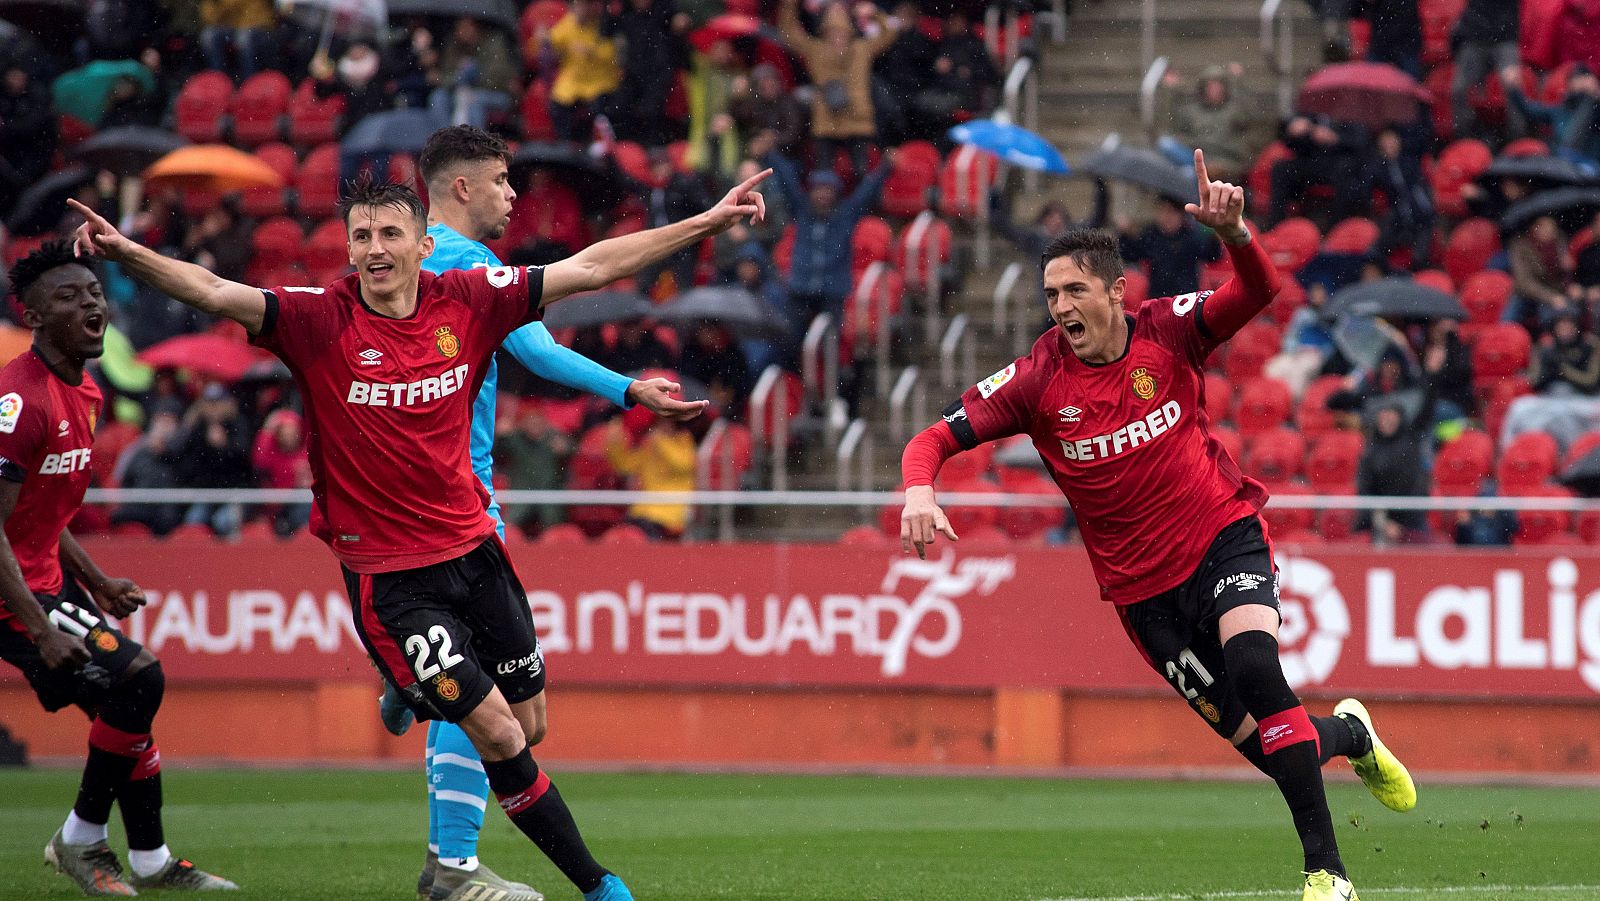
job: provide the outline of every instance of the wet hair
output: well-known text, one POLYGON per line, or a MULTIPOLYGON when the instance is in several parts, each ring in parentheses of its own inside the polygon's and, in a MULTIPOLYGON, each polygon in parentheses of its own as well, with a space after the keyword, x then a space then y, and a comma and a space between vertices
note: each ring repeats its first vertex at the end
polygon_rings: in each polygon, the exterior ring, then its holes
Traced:
POLYGON ((1116 237, 1106 230, 1075 227, 1051 240, 1039 261, 1042 272, 1054 258, 1067 257, 1081 269, 1102 279, 1108 287, 1125 273, 1116 237))
POLYGON ((10 273, 11 289, 14 297, 27 306, 27 293, 47 272, 68 265, 80 265, 95 273, 92 258, 75 256, 72 241, 64 240, 48 241, 16 263, 10 273))
POLYGON ((416 221, 420 232, 426 231, 426 210, 420 198, 411 188, 399 183, 374 181, 366 172, 358 178, 345 183, 340 199, 338 209, 340 217, 348 229, 350 212, 357 207, 365 206, 388 207, 409 215, 416 221))
POLYGON ((418 166, 425 182, 430 183, 457 163, 496 160, 510 162, 511 154, 501 138, 482 129, 468 125, 456 125, 438 129, 427 139, 418 159, 418 166))

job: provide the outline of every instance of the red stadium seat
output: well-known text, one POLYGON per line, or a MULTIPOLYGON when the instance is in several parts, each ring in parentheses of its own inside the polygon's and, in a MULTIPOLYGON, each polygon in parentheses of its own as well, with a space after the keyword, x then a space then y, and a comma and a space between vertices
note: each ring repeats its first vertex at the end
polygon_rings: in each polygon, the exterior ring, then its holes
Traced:
POLYGON ((1471 349, 1471 357, 1475 380, 1497 379, 1521 373, 1529 364, 1531 352, 1531 338, 1523 327, 1515 323, 1500 322, 1484 326, 1476 337, 1471 349))
POLYGON ((654 180, 651 170, 649 152, 639 143, 632 141, 617 141, 612 145, 611 152, 612 158, 623 173, 643 185, 651 184, 654 180))
POLYGON ((1276 427, 1258 434, 1248 441, 1245 472, 1252 477, 1265 482, 1283 482, 1299 478, 1302 474, 1306 459, 1306 440, 1298 431, 1285 427, 1276 427))
POLYGON ((1262 237, 1262 246, 1279 270, 1286 273, 1296 272, 1316 255, 1321 241, 1321 235, 1316 225, 1306 218, 1290 218, 1281 222, 1262 237))
POLYGON ((1423 36, 1423 65, 1433 66, 1450 61, 1452 54, 1451 33, 1466 4, 1466 0, 1421 0, 1415 5, 1423 36))
POLYGON ((547 89, 543 80, 535 79, 525 88, 519 110, 524 138, 529 141, 551 141, 555 139, 554 125, 550 117, 547 89))
POLYGON ((1204 377, 1204 392, 1206 409, 1216 423, 1230 418, 1233 407, 1234 395, 1232 383, 1221 374, 1207 371, 1204 377))
MULTIPOLYGON (((1065 509, 1059 506, 1011 507, 999 508, 998 526, 1014 539, 1024 540, 1040 536, 1061 524, 1065 517, 1065 509)), ((1034 494, 1042 496, 1059 498, 1060 490, 1051 479, 1035 471, 1027 470, 1010 474, 1002 486, 1009 494, 1034 494)))
POLYGON ((1489 325, 1499 322, 1502 313, 1513 292, 1513 279, 1509 274, 1496 270, 1483 270, 1470 275, 1461 286, 1460 300, 1469 313, 1469 322, 1481 325, 1489 325))
POLYGON ((623 522, 612 526, 599 537, 598 543, 602 545, 630 546, 635 545, 649 544, 652 540, 647 532, 638 525, 628 522, 623 522))
POLYGON ((908 286, 919 289, 927 286, 935 274, 935 270, 950 260, 952 251, 953 238, 950 226, 938 218, 930 218, 920 237, 915 223, 903 229, 899 240, 894 244, 891 257, 893 264, 902 274, 908 286))
POLYGON ((582 528, 572 523, 558 523, 546 528, 537 536, 536 543, 543 545, 579 545, 588 543, 588 537, 582 528))
POLYGON ((336 218, 324 220, 314 227, 305 243, 301 258, 316 285, 323 285, 345 274, 349 269, 349 256, 344 223, 336 218))
MULTIPOLYGON (((250 188, 243 192, 241 206, 245 215, 259 219, 283 215, 286 209, 285 198, 285 188, 250 188)), ((283 177, 284 185, 293 184, 298 162, 293 149, 283 143, 269 142, 254 149, 254 155, 283 177)))
POLYGON ((1231 459, 1237 462, 1243 458, 1244 446, 1244 440, 1237 430, 1227 426, 1220 426, 1214 425, 1209 430, 1211 434, 1218 442, 1231 459))
MULTIPOLYGON (((1270 536, 1284 535, 1313 528, 1316 520, 1316 511, 1306 508, 1287 509, 1276 504, 1270 504, 1260 512, 1270 536)), ((1272 496, 1285 498, 1309 496, 1313 493, 1303 485, 1292 482, 1277 482, 1267 484, 1267 489, 1272 496)))
POLYGON ((843 532, 837 542, 842 546, 873 548, 886 548, 895 546, 895 542, 878 527, 870 525, 857 525, 843 532))
POLYGON ((708 452, 712 461, 707 484, 698 487, 708 490, 736 490, 740 488, 743 474, 749 470, 753 461, 753 438, 748 428, 743 425, 730 423, 708 452))
MULTIPOLYGON (((797 374, 784 370, 780 376, 780 385, 774 390, 783 392, 785 400, 786 418, 791 421, 802 412, 805 404, 803 383, 797 374)), ((746 419, 752 431, 753 436, 758 436, 764 441, 770 440, 777 420, 776 404, 766 410, 762 421, 758 422, 747 412, 746 419)), ((790 441, 794 440, 794 431, 791 427, 789 434, 790 441)))
POLYGON ((1578 536, 1585 544, 1592 545, 1600 543, 1600 510, 1587 510, 1579 513, 1577 517, 1576 530, 1578 536))
POLYGON ((1336 426, 1332 412, 1326 404, 1331 396, 1344 388, 1344 379, 1339 376, 1323 376, 1312 382, 1306 389, 1297 403, 1294 417, 1297 427, 1312 440, 1333 431, 1336 426))
MULTIPOLYGON (((1510 142, 1501 149, 1500 156, 1505 157, 1541 157, 1550 155, 1550 149, 1544 141, 1530 137, 1523 137, 1510 142)), ((1562 87, 1564 93, 1564 83, 1562 87)))
POLYGON ((286 108, 289 142, 299 147, 306 148, 337 140, 339 133, 339 127, 345 111, 345 98, 338 92, 320 100, 316 95, 314 79, 305 78, 290 97, 286 108))
POLYGON ((246 276, 248 282, 260 286, 265 286, 268 280, 263 276, 272 270, 298 263, 305 237, 298 223, 287 217, 279 216, 258 224, 251 236, 252 256, 246 276))
MULTIPOLYGON (((1452 218, 1458 218, 1466 214, 1465 201, 1461 191, 1465 186, 1478 178, 1493 162, 1493 154, 1486 144, 1475 139, 1461 139, 1449 145, 1440 153, 1430 179, 1436 196, 1436 202, 1441 213, 1452 218)), ((1448 114, 1448 103, 1442 105, 1448 114)))
POLYGON ((1282 326, 1287 326, 1293 315, 1306 301, 1305 291, 1297 279, 1283 279, 1280 283, 1280 289, 1270 302, 1266 311, 1273 321, 1282 326))
POLYGON ((1432 288, 1447 294, 1456 294, 1456 288, 1455 283, 1448 272, 1438 269, 1429 269, 1415 273, 1412 277, 1416 284, 1432 288))
POLYGON ((269 69, 256 73, 246 80, 232 96, 229 106, 233 121, 233 144, 247 148, 279 139, 283 132, 283 120, 293 88, 287 76, 281 72, 269 69))
MULTIPOLYGON (((984 506, 946 506, 945 511, 953 529, 965 540, 969 534, 985 527, 996 527, 999 517, 999 508, 984 506)), ((941 471, 941 491, 951 493, 1002 494, 1000 487, 986 480, 974 478, 946 483, 941 471)))
POLYGON ((1248 192, 1251 211, 1255 216, 1265 216, 1270 209, 1271 195, 1271 173, 1273 166, 1282 161, 1294 158, 1294 154, 1282 141, 1273 141, 1256 158, 1247 176, 1248 192))
POLYGON ((1531 393, 1531 386, 1521 374, 1498 378, 1491 378, 1483 382, 1475 379, 1474 388, 1479 400, 1480 414, 1489 433, 1495 435, 1502 434, 1502 425, 1511 405, 1520 397, 1531 393))
POLYGON ((866 267, 876 262, 883 262, 889 259, 894 239, 893 228, 884 220, 875 216, 866 216, 859 221, 852 235, 853 268, 857 272, 864 271, 866 267))
POLYGON ((1473 218, 1460 223, 1451 233, 1445 249, 1444 266, 1455 284, 1462 285, 1471 275, 1484 269, 1491 257, 1501 249, 1499 228, 1494 222, 1483 218, 1473 218))
POLYGON ((524 62, 530 71, 536 71, 541 61, 541 50, 534 38, 539 31, 552 29, 567 13, 567 4, 561 0, 537 0, 524 7, 518 23, 518 36, 524 62))
POLYGON ((1354 491, 1356 475, 1364 443, 1361 433, 1354 431, 1331 431, 1318 438, 1313 445, 1306 462, 1306 475, 1311 486, 1317 493, 1342 494, 1354 491))
POLYGON ((1237 410, 1234 418, 1241 434, 1248 438, 1284 424, 1287 420, 1292 406, 1292 398, 1289 388, 1283 382, 1270 378, 1258 377, 1245 382, 1239 394, 1237 410))
POLYGON ((310 151, 302 161, 295 180, 297 196, 297 210, 301 217, 311 219, 321 219, 334 215, 337 207, 340 169, 339 146, 333 142, 319 146, 310 151))
POLYGON ((1226 355, 1223 361, 1223 370, 1227 377, 1236 384, 1241 384, 1250 379, 1261 376, 1266 362, 1279 352, 1280 344, 1277 331, 1271 326, 1262 322, 1249 322, 1225 343, 1226 355))
POLYGON ((902 145, 897 154, 891 171, 881 193, 879 208, 885 216, 909 220, 928 208, 928 191, 937 184, 940 162, 938 151, 926 142, 914 141, 902 145))
POLYGON ((1447 485, 1457 489, 1447 494, 1474 495, 1478 492, 1480 481, 1489 475, 1494 463, 1494 442, 1490 435, 1482 431, 1472 429, 1465 431, 1454 439, 1441 446, 1435 456, 1434 477, 1436 485, 1447 485))
POLYGON ((226 74, 216 71, 203 71, 192 76, 181 86, 174 108, 176 130, 185 138, 195 143, 214 143, 222 141, 228 126, 227 110, 234 91, 233 83, 226 74))
MULTIPOLYGON (((1513 545, 1568 545, 1577 543, 1577 536, 1571 534, 1573 517, 1571 511, 1539 510, 1523 510, 1516 513, 1518 528, 1513 537, 1513 545)), ((1538 485, 1508 493, 1520 497, 1569 498, 1574 496, 1570 491, 1555 485, 1538 485)))
POLYGON ((1371 251, 1379 238, 1379 227, 1371 220, 1364 217, 1352 217, 1339 222, 1329 232, 1323 242, 1322 251, 1327 253, 1364 255, 1371 251))
POLYGON ((959 217, 976 217, 986 208, 990 189, 995 181, 999 165, 998 157, 969 145, 958 148, 946 159, 939 172, 938 181, 941 213, 946 216, 959 217))
POLYGON ((1496 477, 1500 492, 1504 494, 1516 489, 1523 489, 1544 484, 1556 474, 1559 457, 1558 445, 1554 438, 1546 433, 1538 432, 1528 432, 1517 436, 1503 451, 1496 467, 1496 477))

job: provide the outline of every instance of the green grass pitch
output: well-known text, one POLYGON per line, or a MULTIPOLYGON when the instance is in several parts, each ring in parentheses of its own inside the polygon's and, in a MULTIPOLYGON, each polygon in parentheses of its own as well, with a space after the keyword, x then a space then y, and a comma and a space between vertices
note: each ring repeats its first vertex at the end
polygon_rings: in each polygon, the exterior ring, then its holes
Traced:
MULTIPOLYGON (((640 901, 781 901, 1126 899, 1297 898, 1299 851, 1284 806, 1270 783, 1151 782, 935 777, 561 774, 555 775, 599 859, 626 877, 640 901)), ((424 848, 426 817, 420 774, 399 772, 213 770, 172 768, 166 772, 168 841, 175 851, 242 884, 238 898, 306 901, 409 898, 424 848)), ((1600 792, 1596 790, 1422 785, 1422 804, 1410 815, 1388 813, 1357 784, 1331 784, 1330 799, 1344 856, 1363 899, 1561 901, 1600 900, 1600 792)), ((64 769, 0 771, 0 899, 76 898, 75 886, 42 866, 41 850, 71 804, 77 775, 64 769)), ((554 901, 580 897, 492 806, 480 852, 501 874, 538 884, 554 901)), ((113 846, 123 849, 120 826, 113 825, 113 846)))

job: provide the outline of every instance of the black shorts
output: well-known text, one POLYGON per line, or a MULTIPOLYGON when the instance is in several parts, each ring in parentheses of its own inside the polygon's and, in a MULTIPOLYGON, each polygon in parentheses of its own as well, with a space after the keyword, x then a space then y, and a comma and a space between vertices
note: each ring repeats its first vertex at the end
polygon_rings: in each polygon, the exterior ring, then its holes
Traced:
POLYGON ((141 645, 127 638, 105 618, 94 602, 76 582, 68 578, 58 595, 33 594, 52 623, 61 630, 81 637, 90 653, 90 662, 78 670, 47 668, 36 646, 15 619, 0 625, 0 657, 23 672, 45 710, 53 712, 70 705, 77 705, 92 711, 97 707, 107 689, 120 680, 143 649, 141 645))
POLYGON ((466 717, 497 686, 510 704, 532 698, 545 688, 545 668, 526 595, 497 537, 492 537, 458 558, 415 569, 363 575, 344 569, 345 583, 353 605, 356 631, 383 677, 398 688, 419 719, 440 719, 455 723, 466 717))
POLYGON ((1248 714, 1226 674, 1219 635, 1218 620, 1228 610, 1256 603, 1279 610, 1278 575, 1260 518, 1255 515, 1229 524, 1216 537, 1194 574, 1178 586, 1146 600, 1117 608, 1125 629, 1147 661, 1221 737, 1230 739, 1248 714))

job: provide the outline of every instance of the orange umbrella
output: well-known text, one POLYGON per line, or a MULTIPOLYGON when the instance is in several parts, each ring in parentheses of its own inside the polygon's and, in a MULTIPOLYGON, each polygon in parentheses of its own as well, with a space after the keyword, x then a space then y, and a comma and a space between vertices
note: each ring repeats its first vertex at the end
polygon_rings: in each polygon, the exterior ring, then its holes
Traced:
POLYGON ((257 187, 283 187, 283 178, 267 164, 251 155, 227 145, 208 144, 182 147, 162 157, 143 172, 143 179, 166 185, 220 191, 240 190, 257 187))
POLYGON ((32 343, 32 330, 8 325, 0 325, 0 366, 4 365, 29 349, 32 343))

